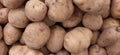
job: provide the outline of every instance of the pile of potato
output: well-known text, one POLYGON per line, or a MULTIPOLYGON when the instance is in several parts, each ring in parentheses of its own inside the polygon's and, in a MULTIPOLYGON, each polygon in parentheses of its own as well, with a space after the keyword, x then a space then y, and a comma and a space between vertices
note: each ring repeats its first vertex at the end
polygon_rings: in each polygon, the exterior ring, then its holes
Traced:
POLYGON ((0 55, 120 55, 120 0, 0 0, 0 55))

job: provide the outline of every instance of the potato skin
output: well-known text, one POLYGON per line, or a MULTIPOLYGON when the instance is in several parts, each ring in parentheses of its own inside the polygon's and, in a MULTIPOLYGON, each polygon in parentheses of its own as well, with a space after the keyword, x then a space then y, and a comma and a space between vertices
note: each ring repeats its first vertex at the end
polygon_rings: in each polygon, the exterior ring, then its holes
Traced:
POLYGON ((83 18, 82 22, 85 27, 90 28, 90 29, 95 31, 100 29, 103 23, 103 20, 101 15, 91 14, 86 13, 83 18))
POLYGON ((71 55, 65 50, 61 50, 54 55, 71 55))
POLYGON ((107 53, 105 49, 97 45, 94 45, 90 47, 89 51, 89 55, 107 55, 107 53))
POLYGON ((49 19, 48 15, 46 18, 45 16, 44 22, 49 26, 53 26, 56 22, 53 21, 49 19))
POLYGON ((5 7, 10 8, 17 8, 21 6, 24 2, 26 0, 1 0, 1 2, 5 7))
POLYGON ((30 0, 29 2, 28 0, 25 6, 25 12, 29 20, 34 21, 42 21, 44 18, 47 12, 47 8, 45 4, 41 1, 37 0, 30 0), (31 14, 31 12, 32 12, 32 13, 31 14))
POLYGON ((20 28, 24 28, 28 25, 29 21, 26 16, 25 13, 24 8, 16 8, 18 9, 14 9, 10 10, 9 15, 8 13, 8 17, 9 23, 15 27, 20 28), (17 21, 18 20, 20 21, 17 21))
POLYGON ((7 55, 8 49, 7 45, 3 42, 5 41, 0 40, 0 55, 7 55))
POLYGON ((50 52, 45 45, 44 47, 40 48, 40 50, 44 55, 48 55, 50 52))
POLYGON ((3 37, 3 33, 2 26, 0 26, 0 41, 3 37))
POLYGON ((3 31, 4 35, 4 39, 6 44, 8 45, 12 45, 14 43, 18 40, 19 40, 19 39, 22 35, 22 34, 21 30, 14 27, 9 23, 7 24, 5 25, 7 26, 5 26, 3 31))
POLYGON ((85 50, 84 50, 78 53, 71 53, 71 55, 88 55, 88 49, 87 49, 85 50))
POLYGON ((27 46, 34 49, 38 49, 44 46, 47 42, 49 38, 50 34, 50 29, 49 28, 45 23, 41 22, 34 22, 36 23, 32 23, 27 26, 24 32, 22 37, 24 41, 27 46))
POLYGON ((0 24, 4 24, 8 23, 8 17, 9 9, 7 8, 1 8, 0 11, 0 15, 1 13, 0 18, 0 24))
POLYGON ((64 41, 64 48, 68 51, 72 53, 78 53, 88 48, 90 44, 91 39, 93 34, 92 35, 92 31, 87 28, 81 27, 77 27, 67 33, 65 36, 64 41))
POLYGON ((66 20, 70 18, 70 17, 73 13, 74 9, 74 7, 72 3, 72 0, 45 0, 46 5, 49 7, 48 13, 48 17, 52 20, 56 22, 61 22, 66 20), (57 14, 57 15, 56 16, 56 14, 57 14))
POLYGON ((96 44, 99 37, 100 33, 99 31, 93 31, 93 36, 91 40, 91 45, 96 44))

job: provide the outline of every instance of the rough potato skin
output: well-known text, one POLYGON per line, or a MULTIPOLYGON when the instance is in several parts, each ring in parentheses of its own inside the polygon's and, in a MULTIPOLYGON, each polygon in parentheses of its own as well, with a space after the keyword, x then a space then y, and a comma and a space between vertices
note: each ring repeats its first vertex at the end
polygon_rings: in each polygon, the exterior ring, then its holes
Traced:
POLYGON ((2 26, 0 26, 0 41, 3 37, 3 33, 2 26))
POLYGON ((119 39, 120 35, 120 27, 113 27, 103 30, 103 32, 101 33, 99 38, 97 42, 99 46, 106 47, 112 45, 119 39))
POLYGON ((64 27, 69 28, 74 27, 80 23, 82 19, 82 16, 83 12, 82 12, 77 8, 75 8, 75 10, 71 17, 67 20, 63 21, 62 24, 64 27))
POLYGON ((5 7, 10 8, 17 8, 21 6, 24 2, 26 0, 1 0, 1 2, 5 7))
POLYGON ((0 24, 4 24, 8 23, 8 17, 9 9, 7 8, 1 8, 0 11, 0 24))
POLYGON ((72 0, 45 0, 46 5, 49 7, 48 13, 48 17, 52 20, 56 22, 61 22, 66 20, 70 18, 70 17, 73 13, 74 12, 74 8, 72 2, 72 0))
POLYGON ((99 30, 101 27, 103 23, 103 20, 101 15, 91 14, 86 13, 83 18, 82 22, 85 27, 90 28, 90 29, 96 31, 94 30, 99 30))
POLYGON ((27 26, 24 32, 22 37, 24 41, 27 46, 34 49, 38 49, 44 46, 47 42, 49 38, 50 34, 50 29, 49 28, 45 23, 41 22, 34 22, 36 23, 32 23, 27 26))
POLYGON ((85 50, 84 50, 78 53, 71 53, 71 55, 88 55, 88 49, 87 49, 85 50))
POLYGON ((4 38, 5 42, 7 45, 11 45, 17 41, 18 39, 19 41, 19 37, 20 38, 22 34, 21 30, 14 27, 9 23, 7 25, 6 23, 6 27, 5 25, 3 32, 4 32, 4 38))
POLYGON ((44 20, 45 23, 49 26, 53 26, 56 22, 53 21, 49 19, 48 15, 44 20))
POLYGON ((27 2, 25 6, 25 12, 29 20, 34 21, 42 21, 44 18, 47 12, 47 8, 45 4, 41 1, 37 0, 31 0, 27 2), (31 14, 31 12, 32 12, 32 13, 31 14))
POLYGON ((54 55, 71 55, 65 50, 61 50, 54 55))
POLYGON ((103 22, 103 24, 101 28, 103 30, 104 30, 111 27, 115 27, 120 26, 119 22, 120 21, 113 18, 107 18, 109 19, 105 19, 103 22))
POLYGON ((89 55, 107 55, 107 53, 105 49, 97 45, 94 45, 90 47, 89 51, 89 55))
POLYGON ((93 31, 93 36, 91 40, 91 43, 92 45, 97 43, 98 37, 99 39, 100 32, 98 31, 93 31))
POLYGON ((78 53, 88 48, 90 44, 91 39, 93 34, 92 35, 92 31, 87 28, 81 27, 77 27, 67 33, 65 36, 64 41, 64 48, 68 51, 72 53, 78 53))
POLYGON ((112 1, 111 5, 112 3, 111 8, 111 13, 112 17, 120 19, 120 6, 119 6, 120 4, 120 0, 112 0, 112 1))
POLYGON ((8 13, 8 17, 9 23, 15 27, 20 28, 24 28, 28 25, 29 21, 26 16, 25 13, 24 8, 16 8, 18 9, 14 9, 10 10, 9 15, 8 13), (20 21, 17 21, 18 20, 20 21))
POLYGON ((43 53, 37 50, 31 49, 26 46, 22 45, 14 45, 10 48, 9 53, 9 55, 43 55, 43 53))
POLYGON ((8 49, 7 45, 3 42, 5 41, 0 40, 0 55, 7 55, 8 49))

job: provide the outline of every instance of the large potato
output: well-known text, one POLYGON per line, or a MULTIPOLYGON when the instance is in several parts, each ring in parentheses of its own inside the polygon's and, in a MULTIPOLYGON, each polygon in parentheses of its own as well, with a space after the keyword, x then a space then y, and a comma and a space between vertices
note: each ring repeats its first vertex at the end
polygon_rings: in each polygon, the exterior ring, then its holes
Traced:
POLYGON ((30 0, 29 2, 28 0, 25 6, 25 12, 29 20, 30 19, 32 21, 42 21, 46 15, 47 11, 47 7, 46 6, 42 1, 36 0, 30 0), (32 12, 32 13, 31 14, 31 12, 32 12))
POLYGON ((62 27, 58 26, 53 26, 51 29, 51 33, 49 41, 47 43, 47 47, 51 52, 55 53, 61 50, 63 46, 64 37, 66 33, 64 29, 62 27))
POLYGON ((19 37, 20 38, 22 34, 21 30, 14 27, 9 23, 5 25, 7 26, 4 27, 4 38, 5 42, 7 45, 11 45, 17 41, 18 39, 19 41, 19 37))
POLYGON ((15 27, 20 28, 24 28, 28 25, 29 21, 26 16, 25 13, 24 8, 16 8, 18 9, 14 9, 10 10, 10 11, 8 15, 8 17, 9 23, 15 27), (18 20, 18 21, 17 22, 17 20, 18 20))
POLYGON ((72 5, 72 0, 45 0, 46 5, 49 7, 48 13, 48 17, 52 20, 57 22, 61 22, 66 20, 69 19, 72 14, 74 10, 73 3, 72 5))
POLYGON ((41 22, 34 22, 36 23, 32 23, 27 26, 24 32, 22 37, 26 45, 31 48, 38 49, 44 46, 47 42, 49 38, 50 34, 50 29, 49 28, 45 23, 41 22))
POLYGON ((7 55, 8 49, 7 45, 3 42, 5 41, 0 40, 0 55, 7 55))

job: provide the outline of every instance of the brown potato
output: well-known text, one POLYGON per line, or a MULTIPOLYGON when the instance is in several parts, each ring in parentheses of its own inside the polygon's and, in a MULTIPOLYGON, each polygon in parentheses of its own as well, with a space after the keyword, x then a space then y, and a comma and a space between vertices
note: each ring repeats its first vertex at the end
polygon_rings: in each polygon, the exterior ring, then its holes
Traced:
POLYGON ((65 50, 61 50, 54 55, 71 55, 65 50))
POLYGON ((98 37, 99 39, 100 32, 98 31, 94 31, 93 34, 93 38, 92 36, 91 43, 92 45, 97 43, 98 37))
POLYGON ((103 23, 103 20, 101 15, 91 14, 86 13, 83 18, 82 22, 85 27, 90 28, 90 29, 96 31, 94 30, 99 30, 101 27, 103 23))
POLYGON ((72 3, 72 0, 45 0, 46 5, 49 7, 48 13, 48 17, 52 20, 56 22, 61 22, 66 20, 69 19, 72 14, 74 10, 74 7, 72 3))
POLYGON ((90 47, 89 51, 89 55, 107 55, 107 53, 105 49, 97 45, 94 45, 90 47))
POLYGON ((1 8, 0 11, 0 24, 4 24, 8 23, 8 15, 9 9, 7 8, 1 8))
POLYGON ((24 32, 22 37, 24 41, 27 46, 34 49, 38 49, 44 46, 47 42, 49 38, 50 34, 50 29, 49 28, 45 23, 41 22, 34 22, 36 23, 32 23, 27 26, 24 32))
POLYGON ((46 45, 47 45, 47 47, 49 50, 50 51, 54 53, 55 53, 61 50, 63 46, 63 43, 66 32, 62 27, 58 26, 53 26, 51 29, 51 33, 50 38, 46 45))
POLYGON ((88 48, 90 44, 92 38, 92 34, 93 35, 91 30, 87 28, 81 27, 76 27, 76 28, 70 31, 65 35, 64 42, 64 48, 68 51, 75 54, 76 53, 78 53, 88 48))
POLYGON ((0 41, 3 37, 3 33, 2 26, 0 26, 0 41))
POLYGON ((0 40, 0 55, 7 55, 8 49, 7 45, 3 42, 5 41, 0 40))
POLYGON ((1 0, 1 2, 5 7, 10 8, 17 8, 21 6, 24 2, 26 0, 1 0))
POLYGON ((88 50, 83 50, 85 51, 82 51, 78 53, 71 53, 71 55, 88 55, 88 50))
POLYGON ((109 19, 105 19, 103 22, 103 24, 101 28, 103 30, 104 30, 111 27, 115 27, 120 26, 119 22, 120 21, 113 18, 107 18, 109 19))
POLYGON ((17 41, 18 39, 19 41, 19 37, 20 38, 22 34, 21 30, 14 27, 9 23, 5 25, 7 26, 4 27, 4 38, 5 42, 7 45, 11 45, 17 41))
POLYGON ((47 8, 45 4, 41 1, 37 0, 30 0, 29 2, 28 0, 25 6, 25 12, 29 20, 30 19, 32 21, 42 21, 44 18, 47 12, 47 8), (31 12, 32 12, 32 13, 31 14, 31 12))
POLYGON ((44 46, 44 48, 43 46, 40 50, 44 55, 48 55, 50 53, 48 49, 44 46))
POLYGON ((82 19, 82 13, 84 13, 77 8, 75 8, 75 10, 71 17, 67 20, 63 21, 62 24, 64 27, 69 28, 74 27, 80 23, 82 19))
POLYGON ((51 20, 47 17, 44 19, 44 22, 49 26, 51 26, 55 24, 57 22, 55 22, 51 20))

